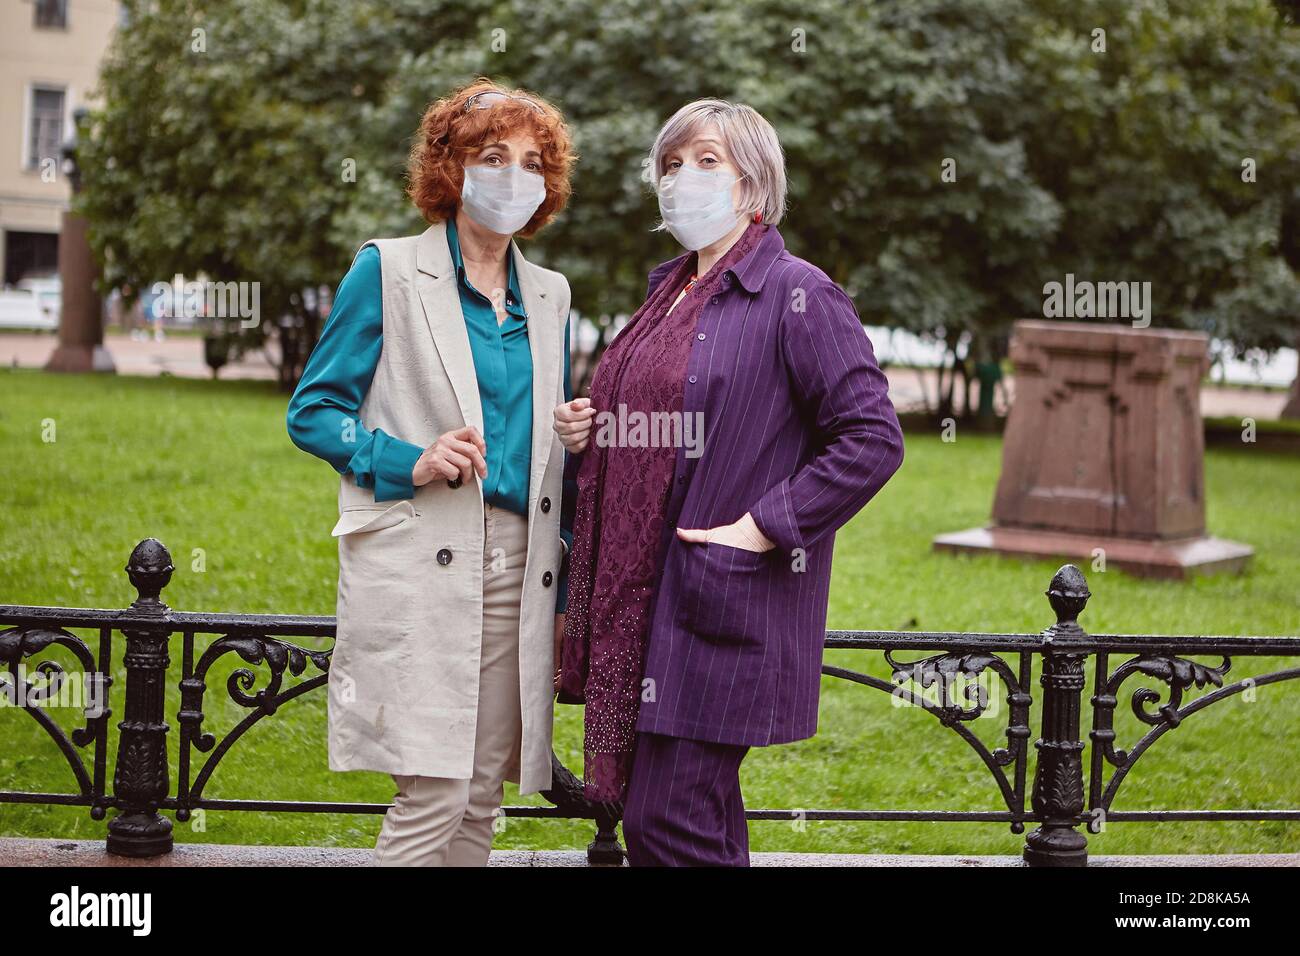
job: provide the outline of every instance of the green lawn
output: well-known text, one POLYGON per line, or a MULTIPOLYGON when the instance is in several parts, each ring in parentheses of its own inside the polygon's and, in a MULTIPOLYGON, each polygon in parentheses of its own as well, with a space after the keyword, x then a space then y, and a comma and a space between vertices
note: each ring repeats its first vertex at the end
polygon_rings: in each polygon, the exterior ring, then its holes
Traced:
MULTIPOLYGON (((264 385, 163 379, 60 377, 0 370, 0 602, 117 608, 134 597, 121 568, 137 540, 152 535, 168 544, 178 570, 163 596, 175 609, 332 614, 336 569, 333 539, 336 480, 328 467, 293 448, 284 431, 284 398, 264 385), (41 440, 52 424, 56 441, 41 440)), ((839 537, 830 617, 832 627, 1036 631, 1053 621, 1043 592, 1055 568, 1051 564, 936 556, 928 550, 931 536, 986 520, 999 467, 998 438, 961 435, 954 444, 911 434, 904 469, 839 537)), ((797 745, 753 750, 743 770, 750 807, 1001 809, 992 779, 967 745, 923 711, 897 708, 879 691, 825 679, 820 735, 797 745)), ((1115 572, 1088 574, 1094 597, 1081 623, 1097 632, 1300 634, 1300 460, 1245 449, 1212 452, 1207 461, 1210 529, 1256 546, 1257 560, 1249 575, 1183 584, 1142 582, 1115 572)), ((1300 808, 1295 739, 1300 732, 1300 683, 1265 686, 1253 704, 1238 697, 1198 714, 1152 749, 1126 780, 1115 808, 1300 808)), ((210 797, 388 801, 391 779, 379 774, 332 774, 325 765, 325 700, 319 691, 293 703, 246 735, 220 767, 206 791, 210 797)), ((1016 854, 1023 840, 1000 824, 756 823, 750 827, 755 850, 1016 854)), ((1300 824, 1214 823, 1115 824, 1091 840, 1094 853, 1300 851, 1300 824)), ((366 846, 373 844, 379 816, 213 812, 206 814, 205 831, 178 824, 178 840, 366 846)), ((66 791, 72 779, 56 750, 27 714, 0 708, 0 789, 66 791)), ((84 809, 0 805, 0 834, 99 838, 105 830, 84 809)), ((511 820, 497 846, 582 848, 592 835, 589 823, 511 820)), ((246 713, 225 695, 227 665, 208 683, 206 731, 223 733, 246 713)), ((555 748, 569 766, 580 771, 580 709, 560 706, 555 748)), ((881 655, 835 652, 832 661, 887 677, 881 655)), ((1141 733, 1127 706, 1135 678, 1120 701, 1119 746, 1131 746, 1141 733)), ((1004 722, 990 719, 972 725, 986 744, 1001 744, 1004 722)), ((1261 673, 1281 662, 1240 659, 1230 675, 1261 673)), ((168 704, 169 723, 176 729, 178 641, 168 704)), ((118 636, 115 694, 123 688, 118 636)), ((67 728, 72 714, 55 716, 67 728)))

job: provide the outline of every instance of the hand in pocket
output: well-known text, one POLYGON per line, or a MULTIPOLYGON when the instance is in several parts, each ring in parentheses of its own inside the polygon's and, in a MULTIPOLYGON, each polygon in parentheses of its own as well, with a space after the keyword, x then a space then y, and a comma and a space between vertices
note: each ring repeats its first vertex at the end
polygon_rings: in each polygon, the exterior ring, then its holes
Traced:
POLYGON ((684 541, 698 543, 714 543, 758 553, 769 551, 776 546, 759 529, 750 514, 746 513, 742 518, 731 524, 709 529, 677 529, 677 536, 684 541))

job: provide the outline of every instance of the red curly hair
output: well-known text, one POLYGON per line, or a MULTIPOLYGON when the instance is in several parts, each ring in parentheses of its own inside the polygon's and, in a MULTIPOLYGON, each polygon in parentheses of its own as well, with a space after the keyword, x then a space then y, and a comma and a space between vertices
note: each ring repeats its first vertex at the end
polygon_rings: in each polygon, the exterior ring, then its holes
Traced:
POLYGON ((526 130, 534 136, 539 144, 547 197, 518 235, 529 238, 548 223, 565 207, 571 193, 570 172, 576 159, 568 129, 559 110, 542 98, 522 90, 506 89, 483 77, 451 93, 430 105, 424 114, 408 162, 408 194, 428 222, 435 223, 452 218, 460 203, 465 161, 485 145, 526 130), (496 102, 489 107, 464 110, 469 98, 484 92, 498 92, 511 97, 525 97, 540 106, 540 111, 514 98, 496 102))

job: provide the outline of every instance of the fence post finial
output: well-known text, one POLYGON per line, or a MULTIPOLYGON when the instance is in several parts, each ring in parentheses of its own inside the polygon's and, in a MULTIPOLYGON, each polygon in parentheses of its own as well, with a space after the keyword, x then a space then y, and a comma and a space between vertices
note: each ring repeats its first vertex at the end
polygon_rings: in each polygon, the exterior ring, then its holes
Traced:
POLYGON ((1056 628, 1078 628, 1077 618, 1083 611, 1091 594, 1085 577, 1079 568, 1071 564, 1066 564, 1057 571, 1052 579, 1046 594, 1057 619, 1056 628))
POLYGON ((132 585, 137 590, 137 597, 132 606, 137 609, 148 608, 167 609, 159 596, 163 588, 169 583, 174 567, 169 551, 158 539, 150 537, 143 540, 134 548, 125 569, 132 585))

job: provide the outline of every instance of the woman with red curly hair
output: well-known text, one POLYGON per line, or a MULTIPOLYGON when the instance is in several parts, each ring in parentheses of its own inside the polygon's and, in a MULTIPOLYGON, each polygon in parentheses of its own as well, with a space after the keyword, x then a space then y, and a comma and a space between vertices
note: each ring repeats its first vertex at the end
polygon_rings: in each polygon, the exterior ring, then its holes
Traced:
POLYGON ((534 95, 481 80, 434 103, 424 114, 409 163, 409 195, 430 225, 419 236, 365 241, 337 290, 331 314, 287 411, 288 432, 297 446, 329 462, 339 474, 337 635, 328 684, 329 766, 334 770, 371 770, 392 774, 398 791, 378 836, 375 865, 486 865, 505 778, 518 782, 524 795, 550 787, 555 638, 562 632, 566 588, 560 572, 566 546, 560 526, 563 450, 551 427, 551 409, 568 396, 568 283, 562 275, 529 263, 512 238, 533 236, 566 206, 574 157, 565 123, 556 108, 534 95))

